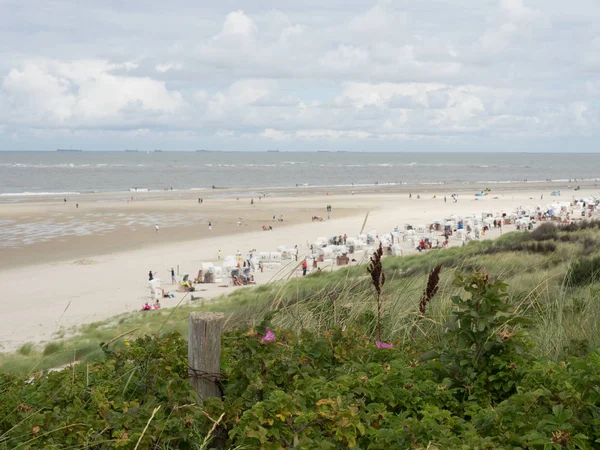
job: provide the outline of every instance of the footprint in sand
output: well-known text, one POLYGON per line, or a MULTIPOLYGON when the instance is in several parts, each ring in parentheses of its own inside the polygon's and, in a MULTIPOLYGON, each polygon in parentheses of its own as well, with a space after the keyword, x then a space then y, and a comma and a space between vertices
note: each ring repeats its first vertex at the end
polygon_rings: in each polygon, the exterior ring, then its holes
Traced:
POLYGON ((81 259, 73 262, 73 264, 78 265, 92 265, 97 264, 100 262, 90 259, 81 259))

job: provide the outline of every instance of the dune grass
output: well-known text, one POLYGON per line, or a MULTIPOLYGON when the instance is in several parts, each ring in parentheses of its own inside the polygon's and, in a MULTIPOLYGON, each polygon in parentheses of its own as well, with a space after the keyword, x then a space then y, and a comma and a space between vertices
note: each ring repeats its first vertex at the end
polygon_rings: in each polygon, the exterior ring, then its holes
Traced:
MULTIPOLYGON (((405 344, 418 339, 426 344, 437 342, 453 309, 451 298, 460 292, 453 284, 456 274, 484 268, 491 277, 501 279, 509 285, 510 301, 533 322, 527 329, 536 346, 534 351, 542 356, 558 361, 572 354, 583 354, 600 346, 600 326, 595 319, 600 313, 600 283, 593 276, 576 284, 568 281, 574 267, 584 267, 593 274, 600 254, 600 230, 595 226, 580 229, 546 230, 536 233, 522 232, 508 233, 496 240, 473 242, 465 246, 400 257, 387 257, 382 261, 387 280, 383 290, 383 339, 405 344), (418 305, 431 270, 438 265, 442 266, 438 293, 428 305, 425 316, 418 313, 418 305)), ((315 273, 302 278, 237 290, 210 303, 185 304, 173 309, 125 314, 106 321, 85 325, 76 330, 61 330, 62 338, 42 346, 24 344, 16 353, 0 355, 0 371, 24 373, 63 366, 74 361, 88 362, 102 359, 104 355, 101 345, 110 342, 111 347, 117 347, 139 336, 176 330, 186 336, 190 311, 225 312, 226 318, 225 329, 253 327, 267 319, 275 326, 295 331, 306 330, 321 334, 336 327, 360 326, 375 334, 376 310, 374 291, 364 264, 315 273)))

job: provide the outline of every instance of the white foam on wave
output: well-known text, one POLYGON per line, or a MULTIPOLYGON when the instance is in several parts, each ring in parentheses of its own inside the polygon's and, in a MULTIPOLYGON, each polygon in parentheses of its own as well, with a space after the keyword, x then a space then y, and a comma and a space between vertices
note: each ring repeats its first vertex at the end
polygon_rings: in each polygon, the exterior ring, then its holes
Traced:
POLYGON ((55 196, 76 195, 80 195, 80 192, 22 192, 18 193, 0 193, 0 197, 26 196, 55 196))

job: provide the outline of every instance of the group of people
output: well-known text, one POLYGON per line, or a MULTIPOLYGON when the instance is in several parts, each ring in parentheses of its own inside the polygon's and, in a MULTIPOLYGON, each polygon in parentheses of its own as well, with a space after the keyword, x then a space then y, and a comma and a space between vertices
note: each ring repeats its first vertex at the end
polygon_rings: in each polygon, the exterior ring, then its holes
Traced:
POLYGON ((445 238, 440 247, 438 242, 435 247, 433 246, 431 241, 430 240, 422 237, 416 249, 420 252, 433 249, 435 248, 447 248, 449 243, 449 239, 447 235, 444 235, 445 238))
POLYGON ((142 308, 142 311, 155 310, 156 310, 160 309, 160 303, 158 299, 157 299, 153 305, 150 305, 147 301, 142 308))
POLYGON ((333 246, 334 245, 346 245, 347 240, 347 236, 345 233, 344 235, 334 236, 332 239, 333 246))

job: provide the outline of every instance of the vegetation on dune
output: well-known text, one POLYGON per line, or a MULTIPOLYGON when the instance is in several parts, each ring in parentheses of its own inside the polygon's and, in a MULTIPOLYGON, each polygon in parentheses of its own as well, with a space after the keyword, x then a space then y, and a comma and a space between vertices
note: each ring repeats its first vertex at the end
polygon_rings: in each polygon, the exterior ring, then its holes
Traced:
POLYGON ((431 347, 417 342, 407 346, 395 339, 393 348, 379 348, 361 326, 334 328, 321 334, 275 330, 275 340, 262 341, 268 320, 249 330, 228 331, 222 338, 223 399, 209 399, 199 406, 188 379, 186 342, 177 333, 128 341, 118 351, 104 346, 105 361, 79 365, 30 380, 8 374, 0 375, 0 448, 121 448, 125 449, 212 448, 223 438, 222 448, 309 449, 359 448, 470 449, 596 449, 600 443, 599 418, 600 352, 593 352, 585 358, 572 357, 559 364, 536 357, 526 332, 527 323, 510 302, 506 284, 490 280, 487 273, 480 271, 453 281, 460 294, 452 299, 457 306, 440 332, 439 342, 431 347))
POLYGON ((600 285, 600 228, 593 223, 562 227, 544 225, 533 232, 509 233, 498 239, 406 257, 372 258, 370 265, 316 273, 297 280, 239 290, 215 304, 182 307, 150 314, 127 315, 109 322, 84 326, 78 335, 39 348, 25 343, 15 355, 3 356, 4 374, 0 375, 0 449, 25 448, 211 448, 224 438, 227 448, 279 448, 582 449, 600 448, 600 330, 598 326, 600 285), (199 406, 188 381, 185 333, 190 310, 202 309, 227 312, 222 352, 223 399, 211 399, 199 406), (38 369, 62 365, 74 361, 82 362, 61 371, 43 374, 38 369), (274 342, 261 341, 267 327, 275 332, 274 342))

